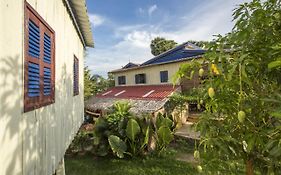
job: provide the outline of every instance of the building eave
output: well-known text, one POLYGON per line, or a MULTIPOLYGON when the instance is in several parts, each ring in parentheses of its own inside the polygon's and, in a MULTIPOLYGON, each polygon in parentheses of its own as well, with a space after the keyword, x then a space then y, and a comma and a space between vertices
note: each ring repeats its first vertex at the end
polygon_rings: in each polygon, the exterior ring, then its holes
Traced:
POLYGON ((84 47, 94 47, 94 43, 91 28, 91 23, 90 23, 85 0, 64 0, 65 3, 71 17, 73 21, 75 27, 79 36, 84 47))
POLYGON ((203 55, 199 55, 197 56, 189 57, 180 59, 167 62, 157 63, 156 64, 142 65, 135 67, 124 69, 120 69, 114 70, 108 73, 114 73, 112 74, 117 73, 123 72, 139 69, 149 67, 162 65, 175 63, 179 62, 183 62, 194 59, 198 59, 203 57, 203 55))

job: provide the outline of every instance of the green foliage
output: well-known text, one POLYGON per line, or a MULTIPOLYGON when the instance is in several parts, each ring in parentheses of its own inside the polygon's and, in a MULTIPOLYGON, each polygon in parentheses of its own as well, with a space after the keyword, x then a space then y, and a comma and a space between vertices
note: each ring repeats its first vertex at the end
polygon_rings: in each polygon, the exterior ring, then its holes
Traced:
POLYGON ((192 40, 188 41, 188 42, 193 44, 204 49, 208 49, 210 46, 212 42, 208 41, 195 41, 192 40))
POLYGON ((159 148, 160 152, 164 150, 163 149, 167 147, 169 143, 173 140, 174 137, 172 132, 169 127, 168 127, 164 125, 165 126, 162 126, 158 129, 157 134, 158 142, 157 146, 158 144, 158 150, 159 148))
POLYGON ((139 125, 136 120, 132 119, 130 119, 127 124, 126 133, 127 137, 131 140, 130 141, 134 142, 136 140, 136 136, 140 133, 141 130, 139 125))
POLYGON ((193 60, 188 63, 182 64, 177 72, 174 74, 172 80, 173 78, 173 83, 176 84, 181 80, 183 79, 187 79, 189 80, 193 79, 195 73, 199 71, 200 68, 202 68, 202 65, 198 62, 195 60, 193 60))
POLYGON ((109 128, 115 135, 120 135, 123 139, 126 133, 125 132, 126 124, 128 120, 128 118, 132 116, 133 115, 129 112, 130 106, 127 102, 123 101, 121 101, 116 103, 115 103, 112 110, 113 112, 109 114, 106 118, 107 122, 108 122, 109 128))
POLYGON ((109 144, 113 152, 120 158, 124 158, 124 153, 126 152, 127 148, 127 147, 126 143, 117 136, 113 135, 110 135, 108 139, 109 144))
POLYGON ((139 147, 138 143, 136 139, 137 136, 141 131, 140 127, 138 123, 135 119, 130 119, 127 124, 126 130, 126 134, 129 140, 130 145, 132 152, 133 155, 136 155, 137 148, 139 147))
POLYGON ((178 44, 175 41, 171 40, 166 40, 165 38, 157 37, 155 38, 151 41, 150 47, 151 49, 151 53, 155 56, 156 56, 175 47, 178 44))
POLYGON ((107 79, 106 79, 99 75, 91 75, 90 71, 88 67, 85 67, 84 70, 84 98, 86 101, 90 97, 109 88, 114 86, 114 78, 112 74, 109 74, 107 79))
MULTIPOLYGON (((235 9, 233 16, 236 23, 231 33, 223 37, 219 35, 215 42, 210 46, 209 50, 205 55, 205 63, 208 64, 208 79, 201 86, 206 90, 199 92, 198 97, 207 97, 207 89, 212 87, 216 93, 212 98, 208 97, 204 100, 206 109, 202 114, 196 127, 202 136, 199 145, 203 150, 200 154, 200 159, 204 174, 239 174, 243 173, 252 174, 256 173, 265 174, 281 173, 281 148, 280 144, 281 136, 281 118, 277 117, 280 113, 280 105, 278 95, 281 91, 280 86, 281 72, 279 62, 281 55, 281 47, 280 47, 281 35, 280 29, 281 23, 281 4, 280 0, 269 0, 262 2, 255 0, 251 2, 242 4, 235 9), (239 122, 238 117, 238 111, 243 111, 246 113, 244 122, 239 122), (212 70, 215 64, 217 71, 212 70), (225 51, 225 47, 233 48, 225 51)), ((189 72, 184 76, 189 76, 189 72)))
POLYGON ((87 68, 89 67, 85 67, 84 70, 84 98, 87 99, 94 94, 93 91, 93 90, 95 87, 94 83, 91 78, 90 70, 87 68))
POLYGON ((144 155, 148 150, 149 141, 154 137, 158 138, 157 143, 155 143, 159 145, 157 151, 161 151, 165 149, 170 142, 168 133, 172 134, 171 130, 174 126, 172 120, 167 117, 160 115, 157 120, 157 124, 154 125, 152 122, 151 115, 146 115, 141 117, 137 117, 133 115, 129 112, 130 108, 129 104, 125 102, 117 102, 113 107, 112 112, 105 117, 101 117, 96 121, 94 133, 94 139, 95 151, 101 156, 107 155, 110 148, 118 157, 123 158, 125 150, 127 155, 134 156, 144 155), (126 145, 126 150, 122 149, 124 151, 117 150, 116 146, 125 143, 126 145), (111 141, 115 143, 109 143, 109 136, 114 136, 111 141), (167 127, 164 129, 160 127, 167 127))
POLYGON ((155 136, 157 141, 156 146, 157 146, 156 151, 157 149, 158 154, 161 154, 167 147, 173 139, 174 138, 173 134, 172 129, 174 129, 174 124, 172 120, 168 117, 163 115, 164 114, 158 113, 154 129, 154 136, 155 136))

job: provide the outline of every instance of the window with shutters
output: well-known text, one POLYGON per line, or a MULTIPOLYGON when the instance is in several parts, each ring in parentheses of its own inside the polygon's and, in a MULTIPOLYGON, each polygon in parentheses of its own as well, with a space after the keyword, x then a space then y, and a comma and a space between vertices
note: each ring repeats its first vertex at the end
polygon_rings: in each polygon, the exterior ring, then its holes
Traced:
POLYGON ((146 75, 144 74, 136 74, 135 77, 135 83, 138 84, 145 84, 146 82, 146 75))
POLYGON ((24 40, 25 46, 24 56, 25 60, 24 67, 24 110, 25 112, 29 111, 54 103, 55 87, 55 32, 51 28, 35 10, 25 1, 25 17, 24 40))
POLYGON ((168 82, 168 71, 160 71, 160 81, 161 83, 165 83, 168 82))
POLYGON ((73 88, 74 96, 79 94, 79 62, 78 57, 77 59, 74 55, 73 73, 73 88))

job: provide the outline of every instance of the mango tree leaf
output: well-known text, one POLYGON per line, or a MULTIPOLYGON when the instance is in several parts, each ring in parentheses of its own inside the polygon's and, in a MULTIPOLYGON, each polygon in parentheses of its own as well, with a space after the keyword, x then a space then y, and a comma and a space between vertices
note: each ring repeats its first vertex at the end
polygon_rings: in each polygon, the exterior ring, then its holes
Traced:
POLYGON ((270 114, 274 117, 281 118, 281 109, 280 111, 276 111, 270 114))
POLYGON ((125 151, 126 153, 127 148, 126 143, 117 136, 113 135, 110 135, 108 139, 109 144, 113 152, 116 153, 116 154, 119 158, 123 158, 124 156, 125 151))
POLYGON ((280 58, 277 60, 269 63, 268 66, 269 69, 273 69, 276 68, 281 67, 281 58, 280 58))
POLYGON ((127 124, 126 133, 127 137, 132 141, 135 141, 135 139, 137 135, 138 134, 139 134, 141 130, 139 125, 136 120, 132 119, 130 119, 127 124))

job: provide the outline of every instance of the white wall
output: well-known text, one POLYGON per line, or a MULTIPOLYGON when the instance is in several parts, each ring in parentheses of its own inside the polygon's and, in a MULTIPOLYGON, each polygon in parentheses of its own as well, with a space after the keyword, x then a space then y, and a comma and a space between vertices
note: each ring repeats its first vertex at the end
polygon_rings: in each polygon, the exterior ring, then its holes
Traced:
POLYGON ((115 85, 118 86, 118 76, 126 76, 126 86, 136 85, 135 82, 135 75, 138 74, 145 73, 146 75, 146 84, 144 85, 150 85, 165 84, 169 84, 173 83, 173 77, 175 73, 179 70, 180 65, 186 63, 190 61, 185 61, 183 62, 179 62, 166 64, 150 66, 145 67, 136 69, 129 70, 122 72, 114 73, 115 81, 115 85), (161 83, 160 78, 160 71, 168 71, 168 82, 166 83, 161 83))
POLYGON ((72 140, 83 120, 83 66, 84 62, 83 57, 84 53, 84 49, 62 0, 27 0, 55 31, 56 49, 55 58, 56 62, 55 77, 55 103, 26 113, 23 112, 23 65, 24 61, 23 52, 23 37, 24 32, 23 28, 24 16, 24 0, 0 0, 0 175, 48 175, 53 173, 64 155, 66 149, 72 140), (80 62, 79 73, 80 92, 78 96, 73 96, 73 55, 76 55, 80 62))

